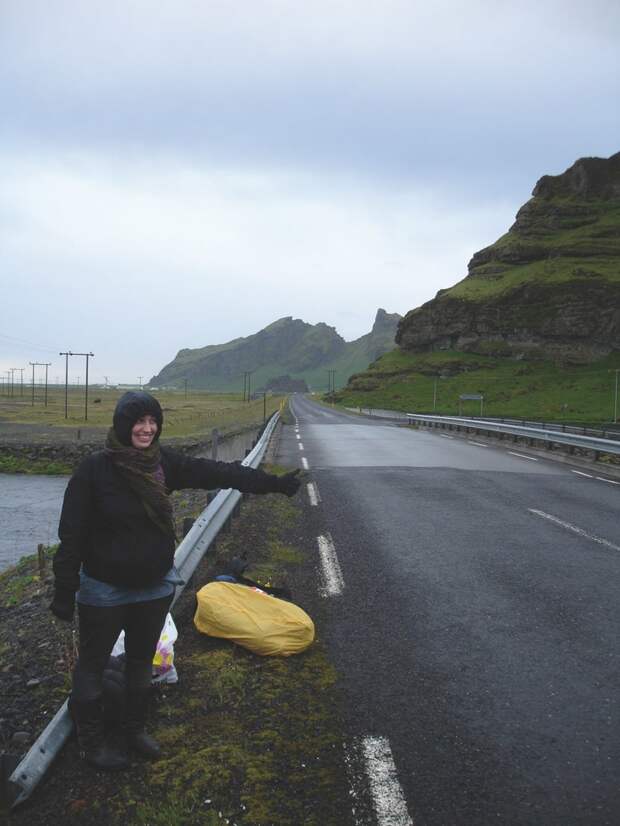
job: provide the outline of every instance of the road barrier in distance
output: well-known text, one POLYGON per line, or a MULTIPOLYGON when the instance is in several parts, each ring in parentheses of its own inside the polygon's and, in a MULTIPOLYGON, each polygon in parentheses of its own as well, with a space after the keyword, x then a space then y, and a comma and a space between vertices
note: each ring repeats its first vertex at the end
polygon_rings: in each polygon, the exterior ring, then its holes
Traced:
POLYGON ((531 445, 535 442, 542 442, 548 450, 552 450, 554 445, 563 445, 568 447, 570 454, 577 449, 593 452, 595 461, 602 455, 620 456, 620 441, 613 439, 588 436, 577 433, 571 433, 539 427, 534 427, 476 419, 415 414, 409 413, 406 419, 412 424, 417 423, 428 427, 470 432, 479 434, 490 433, 499 437, 512 436, 515 441, 520 438, 529 440, 531 445))

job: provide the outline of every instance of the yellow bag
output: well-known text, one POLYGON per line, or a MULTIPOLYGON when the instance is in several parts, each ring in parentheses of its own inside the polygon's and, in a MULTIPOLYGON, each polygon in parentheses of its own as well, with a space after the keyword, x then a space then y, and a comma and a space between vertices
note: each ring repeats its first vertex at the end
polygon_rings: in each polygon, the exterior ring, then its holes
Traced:
POLYGON ((314 625, 310 617, 296 605, 247 586, 225 582, 210 582, 197 592, 198 607, 194 619, 194 624, 199 631, 208 635, 231 640, 257 654, 286 656, 302 652, 314 641, 314 625))

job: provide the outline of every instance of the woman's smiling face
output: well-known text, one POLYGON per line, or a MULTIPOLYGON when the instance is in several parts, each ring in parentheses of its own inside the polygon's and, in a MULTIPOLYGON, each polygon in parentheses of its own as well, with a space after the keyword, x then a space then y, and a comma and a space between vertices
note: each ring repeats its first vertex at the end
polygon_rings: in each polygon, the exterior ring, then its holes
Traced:
POLYGON ((155 418, 150 415, 146 415, 137 420, 133 426, 131 433, 131 442, 133 447, 140 449, 148 448, 151 444, 156 435, 158 430, 158 426, 155 418))

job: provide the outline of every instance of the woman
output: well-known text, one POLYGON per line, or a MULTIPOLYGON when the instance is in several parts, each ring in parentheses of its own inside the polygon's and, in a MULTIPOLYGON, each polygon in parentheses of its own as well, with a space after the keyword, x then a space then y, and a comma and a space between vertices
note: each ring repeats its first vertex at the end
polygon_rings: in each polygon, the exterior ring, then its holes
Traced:
POLYGON ((103 710, 103 674, 119 632, 125 630, 126 726, 128 746, 144 756, 153 758, 160 755, 159 745, 144 730, 152 663, 158 640, 179 579, 174 568, 175 533, 169 492, 184 488, 235 488, 243 492, 296 494, 300 484, 295 471, 280 477, 234 463, 190 458, 158 444, 164 418, 159 402, 146 392, 125 392, 116 407, 104 450, 93 453, 81 462, 66 489, 59 527, 60 545, 54 560, 55 592, 50 608, 58 618, 71 621, 77 600, 80 636, 79 658, 73 673, 71 708, 77 729, 81 756, 100 769, 123 769, 128 763, 126 755, 105 741, 103 710))

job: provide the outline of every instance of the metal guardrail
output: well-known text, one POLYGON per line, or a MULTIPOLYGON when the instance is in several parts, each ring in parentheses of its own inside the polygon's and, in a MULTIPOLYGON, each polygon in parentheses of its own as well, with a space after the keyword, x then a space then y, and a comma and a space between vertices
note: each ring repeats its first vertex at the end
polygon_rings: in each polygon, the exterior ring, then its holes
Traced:
POLYGON ((477 417, 470 417, 474 419, 485 422, 494 422, 519 425, 527 427, 536 427, 546 430, 550 430, 554 432, 570 433, 598 437, 603 439, 620 440, 620 425, 612 426, 608 429, 602 429, 583 426, 566 424, 558 422, 543 422, 532 420, 510 418, 508 417, 485 417, 480 419, 477 417))
MULTIPOLYGON (((67 699, 7 780, 7 794, 13 808, 28 799, 45 774, 73 730, 67 699)), ((175 566, 186 583, 218 534, 232 514, 242 495, 239 491, 229 489, 220 491, 199 517, 177 548, 175 554, 175 566)), ((277 411, 269 421, 256 445, 243 461, 242 465, 257 468, 263 458, 272 434, 279 419, 277 411)), ((184 586, 178 585, 172 605, 176 602, 184 586)))
POLYGON ((550 448, 554 444, 565 445, 574 450, 576 448, 593 451, 596 459, 602 454, 620 456, 620 441, 557 431, 539 427, 532 427, 487 421, 486 420, 414 414, 407 414, 407 420, 438 427, 472 430, 476 432, 488 432, 496 434, 513 436, 543 442, 550 448))

